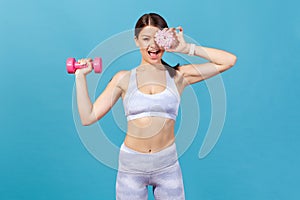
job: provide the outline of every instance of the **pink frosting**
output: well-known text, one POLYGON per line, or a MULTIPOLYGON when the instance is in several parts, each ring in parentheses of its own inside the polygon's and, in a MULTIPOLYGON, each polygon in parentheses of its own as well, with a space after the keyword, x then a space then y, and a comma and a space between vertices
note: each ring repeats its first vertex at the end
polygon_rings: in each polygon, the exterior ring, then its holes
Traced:
POLYGON ((160 30, 156 32, 155 37, 155 41, 157 44, 165 49, 169 49, 172 45, 172 44, 175 39, 173 35, 173 32, 170 32, 164 29, 165 30, 160 30))

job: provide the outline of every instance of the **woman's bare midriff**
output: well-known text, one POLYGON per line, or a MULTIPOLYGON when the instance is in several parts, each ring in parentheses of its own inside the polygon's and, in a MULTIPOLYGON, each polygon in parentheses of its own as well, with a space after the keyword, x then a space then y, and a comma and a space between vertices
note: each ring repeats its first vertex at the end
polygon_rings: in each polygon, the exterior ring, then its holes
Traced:
POLYGON ((142 117, 144 118, 135 119, 128 122, 128 128, 124 143, 127 147, 133 150, 144 153, 154 153, 160 151, 173 144, 175 140, 174 129, 175 121, 171 119, 160 117, 142 117))

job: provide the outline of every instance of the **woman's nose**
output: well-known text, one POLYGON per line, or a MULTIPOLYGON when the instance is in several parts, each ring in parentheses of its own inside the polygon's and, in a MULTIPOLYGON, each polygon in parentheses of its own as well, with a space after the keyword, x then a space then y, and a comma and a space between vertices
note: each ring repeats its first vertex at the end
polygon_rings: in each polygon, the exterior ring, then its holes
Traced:
POLYGON ((154 39, 153 38, 150 42, 149 46, 154 47, 154 48, 158 47, 158 46, 154 39))

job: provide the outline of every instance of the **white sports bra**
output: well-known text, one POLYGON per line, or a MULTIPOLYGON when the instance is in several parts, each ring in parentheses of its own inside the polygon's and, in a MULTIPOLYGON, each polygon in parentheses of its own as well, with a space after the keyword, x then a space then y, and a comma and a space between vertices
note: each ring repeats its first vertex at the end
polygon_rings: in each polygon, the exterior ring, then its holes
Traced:
POLYGON ((136 68, 131 70, 129 83, 128 88, 123 100, 124 110, 128 121, 139 118, 150 116, 156 116, 168 118, 176 120, 177 115, 180 102, 180 96, 178 91, 174 80, 170 76, 168 70, 165 70, 166 76, 166 82, 167 84, 165 90, 162 92, 154 94, 146 94, 140 91, 137 86, 136 72, 136 68))

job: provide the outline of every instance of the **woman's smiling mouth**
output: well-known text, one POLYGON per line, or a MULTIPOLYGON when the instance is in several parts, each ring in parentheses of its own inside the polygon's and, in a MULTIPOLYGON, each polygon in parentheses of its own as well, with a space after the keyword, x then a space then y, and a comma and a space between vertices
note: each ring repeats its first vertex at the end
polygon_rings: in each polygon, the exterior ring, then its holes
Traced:
POLYGON ((158 54, 159 54, 161 50, 156 50, 158 51, 148 51, 148 53, 152 59, 157 59, 158 58, 158 54))

